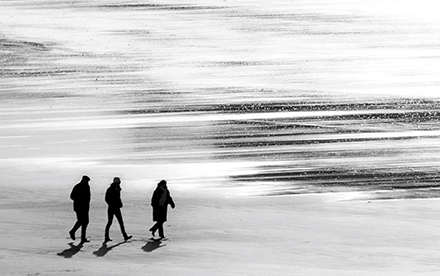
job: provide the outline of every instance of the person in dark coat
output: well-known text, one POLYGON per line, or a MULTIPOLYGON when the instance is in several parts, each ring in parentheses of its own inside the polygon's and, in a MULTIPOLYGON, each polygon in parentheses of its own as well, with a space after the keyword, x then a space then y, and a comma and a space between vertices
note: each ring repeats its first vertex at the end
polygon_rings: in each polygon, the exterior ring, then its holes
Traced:
POLYGON ((167 183, 165 180, 161 180, 157 185, 157 187, 153 193, 151 200, 151 205, 153 209, 153 219, 156 223, 148 230, 152 232, 153 237, 155 233, 158 229, 160 238, 165 238, 164 234, 163 225, 167 220, 167 206, 170 205, 174 210, 175 205, 169 191, 167 187, 167 183))
POLYGON ((73 201, 73 209, 76 214, 77 220, 73 227, 69 232, 71 238, 75 241, 75 234, 77 230, 81 227, 81 243, 89 242, 86 237, 86 233, 87 227, 89 223, 89 212, 91 196, 90 188, 89 184, 90 178, 85 175, 82 178, 81 182, 75 185, 71 192, 70 197, 73 201))
POLYGON ((109 236, 109 231, 113 221, 114 216, 117 218, 121 231, 125 241, 129 240, 132 236, 127 235, 125 229, 123 220, 121 212, 121 209, 123 206, 120 193, 122 189, 121 190, 120 184, 121 182, 119 177, 114 177, 113 182, 107 190, 105 196, 105 200, 108 205, 108 209, 107 212, 108 216, 108 220, 107 224, 105 228, 105 243, 111 241, 112 241, 109 236))

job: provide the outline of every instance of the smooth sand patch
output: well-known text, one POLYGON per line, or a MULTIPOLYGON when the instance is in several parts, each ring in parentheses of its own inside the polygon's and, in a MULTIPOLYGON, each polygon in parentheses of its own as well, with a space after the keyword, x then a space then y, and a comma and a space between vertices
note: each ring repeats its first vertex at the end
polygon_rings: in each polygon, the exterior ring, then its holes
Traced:
POLYGON ((151 210, 148 204, 150 194, 131 194, 128 190, 123 191, 124 208, 123 213, 127 230, 134 237, 131 241, 124 243, 117 224, 112 225, 111 233, 112 241, 105 248, 102 244, 105 221, 105 205, 97 194, 94 198, 88 235, 92 241, 77 248, 78 242, 71 244, 67 232, 75 221, 70 202, 39 197, 31 198, 32 192, 26 189, 19 197, 6 199, 0 211, 0 262, 3 275, 144 275, 152 273, 159 275, 412 275, 436 275, 440 270, 438 263, 440 258, 438 236, 440 203, 436 200, 353 201, 331 194, 276 197, 230 198, 190 192, 174 191, 173 195, 177 205, 176 209, 170 211, 165 233, 168 239, 158 242, 149 241, 148 229, 151 225, 151 210))

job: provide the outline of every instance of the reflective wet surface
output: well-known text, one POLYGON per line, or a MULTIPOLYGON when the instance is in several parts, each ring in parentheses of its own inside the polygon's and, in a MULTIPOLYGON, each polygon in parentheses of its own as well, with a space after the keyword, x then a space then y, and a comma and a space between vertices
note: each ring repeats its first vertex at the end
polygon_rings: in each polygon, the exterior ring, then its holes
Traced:
POLYGON ((434 13, 435 2, 365 1, 361 4, 350 1, 275 1, 269 5, 264 1, 173 1, 141 2, 123 1, 1 1, 0 6, 0 157, 0 169, 7 180, 28 183, 52 172, 59 175, 88 173, 109 177, 116 173, 141 188, 144 182, 165 178, 181 187, 203 186, 232 189, 238 194, 290 194, 316 192, 367 191, 381 198, 420 197, 437 197, 440 137, 439 111, 440 21, 434 13))

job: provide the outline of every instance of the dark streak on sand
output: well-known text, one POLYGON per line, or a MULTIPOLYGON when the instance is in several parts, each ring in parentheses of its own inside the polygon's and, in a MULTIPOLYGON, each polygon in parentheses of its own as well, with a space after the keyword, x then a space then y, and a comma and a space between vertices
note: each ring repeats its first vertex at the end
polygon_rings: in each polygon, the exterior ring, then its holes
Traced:
POLYGON ((140 9, 161 10, 204 10, 223 9, 224 7, 211 6, 189 5, 184 5, 164 4, 111 4, 107 5, 102 5, 98 6, 99 8, 120 9, 140 9))
MULTIPOLYGON (((361 118, 371 119, 376 116, 386 116, 390 119, 395 119, 402 114, 393 115, 392 113, 383 114, 383 110, 400 110, 405 111, 404 116, 413 118, 415 116, 426 119, 427 116, 437 116, 439 113, 440 104, 437 100, 415 99, 401 99, 393 101, 383 101, 369 102, 329 103, 306 101, 293 101, 283 102, 279 101, 261 102, 245 102, 233 104, 207 104, 198 106, 196 105, 183 105, 161 110, 163 112, 190 112, 194 111, 207 112, 225 112, 229 113, 258 112, 272 112, 295 111, 350 111, 362 111, 367 110, 372 112, 365 114, 354 114, 340 119, 361 118), (421 116, 416 113, 423 109, 421 116)), ((128 110, 121 111, 125 114, 147 114, 157 112, 157 110, 140 109, 132 110, 128 110)), ((156 91, 163 93, 164 91, 156 91)))
POLYGON ((231 177, 237 181, 272 181, 286 183, 296 183, 293 186, 285 185, 264 194, 271 196, 278 195, 290 195, 308 193, 338 192, 343 191, 368 191, 370 194, 369 198, 382 199, 405 198, 432 198, 440 196, 440 175, 435 171, 388 171, 388 169, 380 169, 350 170, 326 168, 318 169, 313 169, 304 171, 285 168, 262 168, 261 172, 254 174, 235 176, 231 177))
POLYGON ((3 65, 0 71, 0 78, 46 77, 59 76, 77 74, 78 70, 67 68, 49 68, 45 63, 52 58, 50 53, 52 49, 53 45, 43 43, 39 42, 7 39, 0 39, 0 51, 2 51, 2 55, 0 57, 0 61, 3 65))

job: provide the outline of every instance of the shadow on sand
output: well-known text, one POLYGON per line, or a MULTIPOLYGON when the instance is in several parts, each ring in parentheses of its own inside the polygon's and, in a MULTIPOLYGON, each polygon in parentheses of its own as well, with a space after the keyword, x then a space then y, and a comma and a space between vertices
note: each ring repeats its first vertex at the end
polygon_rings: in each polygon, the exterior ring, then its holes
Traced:
POLYGON ((98 257, 103 257, 110 251, 114 248, 118 246, 127 242, 128 241, 123 241, 121 242, 111 246, 107 246, 107 243, 104 242, 100 248, 96 251, 92 253, 98 257))
POLYGON ((74 245, 74 243, 72 242, 70 243, 69 244, 70 248, 66 249, 56 255, 61 256, 65 258, 70 258, 74 255, 78 253, 81 249, 83 245, 83 243, 79 243, 78 245, 74 245))
POLYGON ((151 252, 161 247, 165 246, 167 246, 160 243, 162 243, 161 240, 152 239, 148 241, 142 248, 145 252, 151 252))

